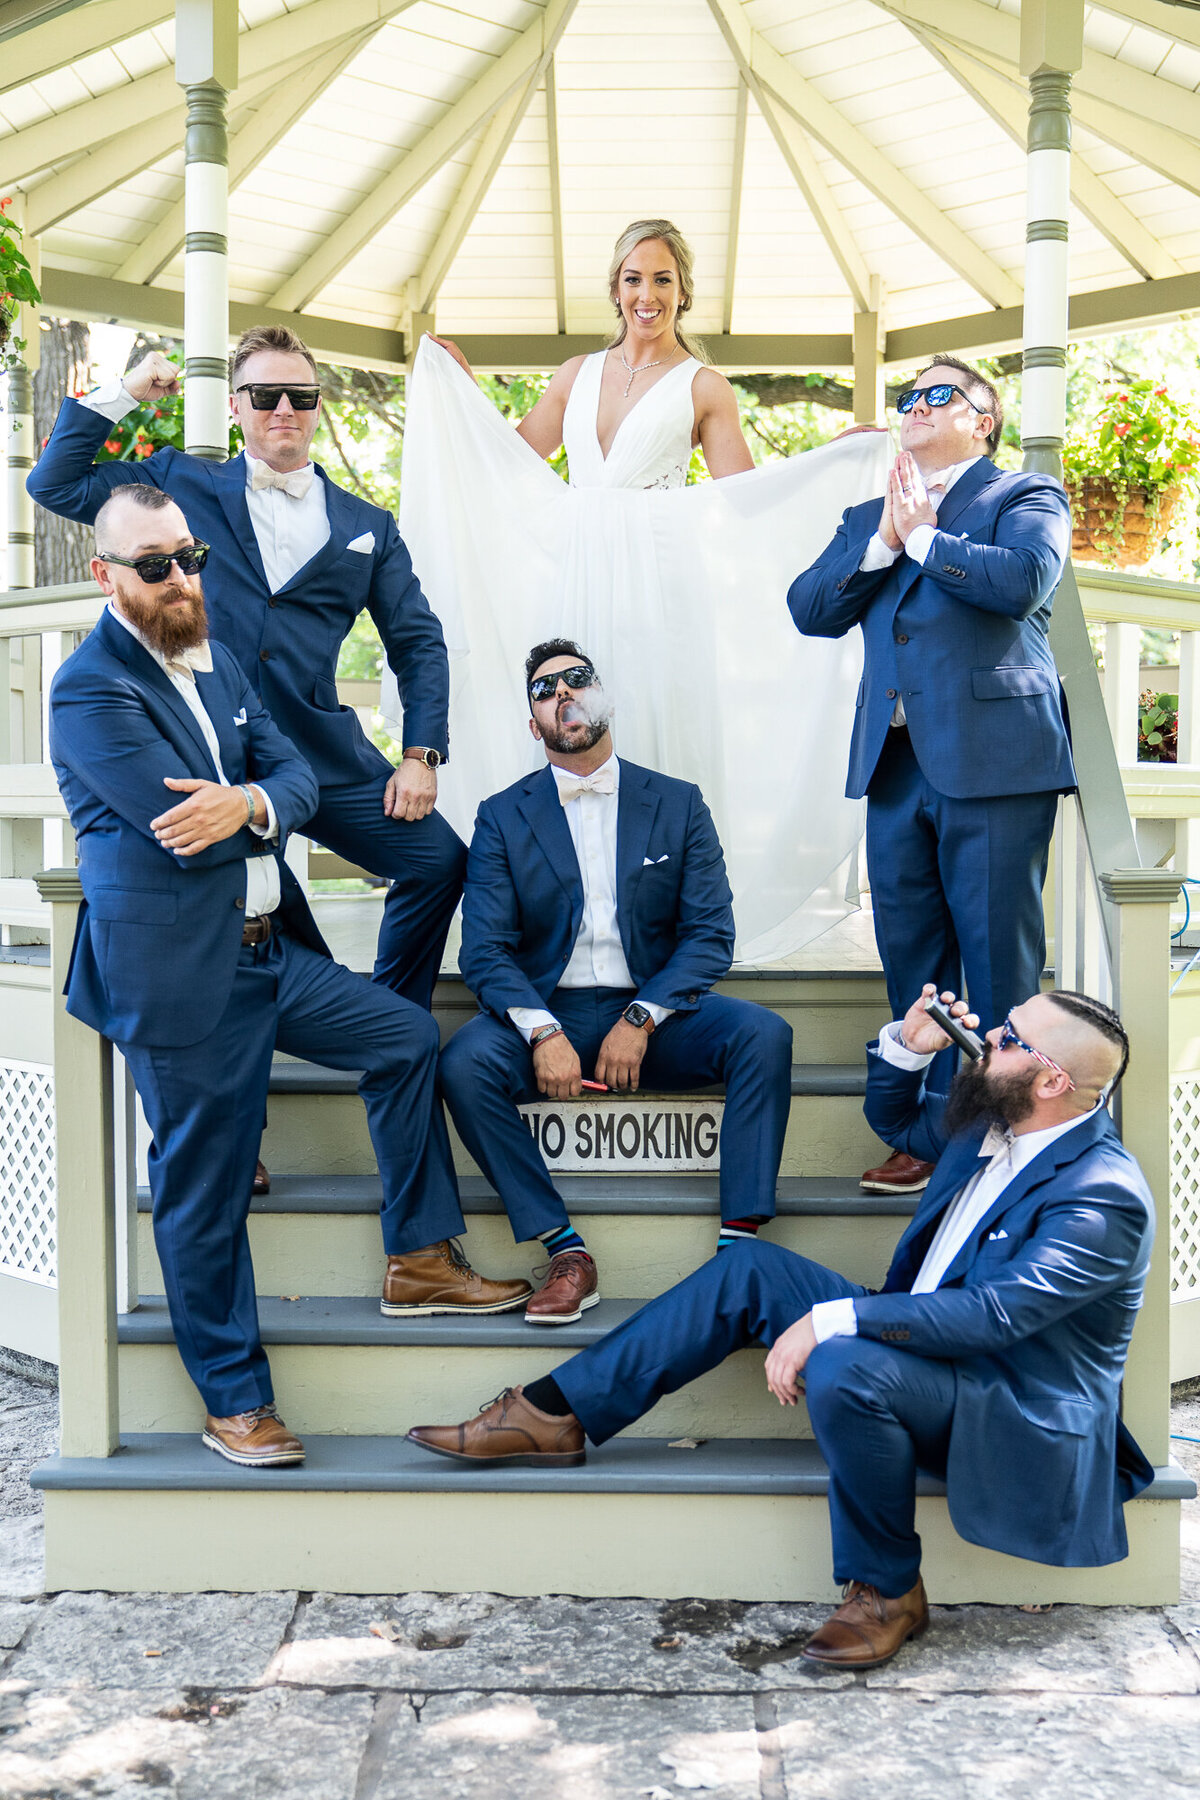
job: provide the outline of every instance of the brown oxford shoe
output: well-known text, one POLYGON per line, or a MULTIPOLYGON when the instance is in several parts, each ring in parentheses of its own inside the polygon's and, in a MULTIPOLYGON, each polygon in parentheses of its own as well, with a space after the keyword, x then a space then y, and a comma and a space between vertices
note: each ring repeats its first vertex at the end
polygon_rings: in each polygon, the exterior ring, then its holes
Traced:
POLYGON ((919 1192, 928 1184, 936 1165, 913 1157, 904 1152, 894 1151, 884 1164, 865 1172, 860 1179, 859 1187, 868 1192, 903 1194, 919 1192))
POLYGON ((584 1310, 596 1305, 600 1300, 597 1269, 593 1258, 585 1252, 565 1251, 553 1257, 547 1267, 546 1279, 541 1289, 532 1296, 525 1309, 525 1321, 535 1324, 560 1325, 578 1320, 584 1310))
POLYGON ((482 1407, 476 1417, 456 1426, 416 1426, 407 1433, 408 1439, 423 1448, 456 1460, 514 1466, 568 1467, 585 1462, 584 1430, 573 1414, 554 1416, 541 1412, 525 1399, 521 1387, 506 1389, 496 1399, 482 1407))
POLYGON ((252 1195, 267 1195, 270 1191, 270 1175, 262 1160, 258 1159, 256 1163, 256 1168, 252 1183, 252 1195))
POLYGON ((206 1417, 202 1440, 205 1445, 236 1464, 253 1467, 269 1467, 304 1462, 305 1452, 302 1442, 289 1431, 272 1405, 264 1405, 242 1414, 223 1418, 206 1417))
POLYGON ((919 1635, 928 1627, 928 1606, 921 1578, 907 1594, 895 1599, 883 1597, 876 1588, 859 1582, 849 1582, 843 1603, 804 1645, 803 1658, 828 1666, 853 1669, 870 1669, 890 1661, 908 1639, 919 1635))
POLYGON ((456 1241, 449 1238, 407 1255, 388 1256, 380 1311, 389 1316, 420 1316, 467 1313, 489 1314, 508 1311, 524 1303, 533 1291, 530 1283, 524 1279, 490 1280, 473 1270, 456 1241))

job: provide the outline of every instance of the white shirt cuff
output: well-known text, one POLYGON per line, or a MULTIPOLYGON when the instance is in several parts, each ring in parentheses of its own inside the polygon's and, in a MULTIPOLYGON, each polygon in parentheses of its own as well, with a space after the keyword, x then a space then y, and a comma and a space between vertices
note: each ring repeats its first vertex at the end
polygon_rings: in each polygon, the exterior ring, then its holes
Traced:
POLYGON ((674 1010, 652 1002, 645 1001, 641 1002, 645 1006, 647 1011, 651 1014, 656 1028, 672 1015, 674 1010))
POLYGON ((255 834, 268 841, 277 842, 279 833, 278 818, 267 790, 257 783, 250 784, 263 800, 267 815, 267 823, 262 827, 250 821, 250 828, 255 834))
POLYGON ((893 550, 885 542, 877 531, 872 535, 859 566, 859 572, 870 572, 888 568, 895 562, 900 554, 900 550, 893 550))
POLYGON ((857 1336, 857 1318, 853 1298, 841 1298, 816 1304, 811 1309, 812 1325, 817 1342, 821 1343, 834 1336, 857 1336))
POLYGON ((910 533, 904 547, 907 555, 919 564, 923 565, 927 558, 934 539, 936 528, 928 523, 916 526, 910 533))
POLYGON ((901 1022, 892 1021, 879 1032, 878 1047, 882 1059, 896 1067, 911 1071, 924 1069, 933 1061, 933 1055, 914 1052, 904 1044, 901 1034, 901 1022))
POLYGON ((552 1014, 545 1010, 517 1007, 511 1007, 507 1009, 508 1016, 528 1044, 534 1032, 549 1024, 558 1025, 559 1021, 552 1014))
POLYGON ((114 424, 118 423, 141 403, 128 394, 120 377, 98 388, 80 402, 88 409, 98 413, 114 424))

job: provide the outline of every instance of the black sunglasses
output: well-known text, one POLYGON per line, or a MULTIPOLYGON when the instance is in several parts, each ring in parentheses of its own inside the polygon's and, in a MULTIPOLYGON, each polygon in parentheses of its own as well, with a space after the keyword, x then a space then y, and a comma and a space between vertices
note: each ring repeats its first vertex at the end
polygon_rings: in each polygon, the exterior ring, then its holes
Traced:
POLYGON ((985 413, 988 409, 978 406, 962 388, 954 384, 942 383, 923 388, 914 387, 901 392, 896 399, 896 411, 902 415, 910 412, 918 399, 924 399, 930 407, 939 408, 946 406, 955 394, 963 398, 976 412, 985 413))
POLYGON ((204 567, 211 547, 198 541, 169 554, 150 554, 134 559, 128 559, 108 554, 99 555, 98 560, 135 570, 142 581, 148 584, 159 584, 166 580, 174 563, 184 575, 198 574, 204 567))
POLYGON ((234 394, 249 393, 252 409, 259 411, 275 412, 281 398, 286 394, 292 409, 298 412, 315 410, 320 399, 320 389, 318 385, 263 384, 252 383, 239 386, 234 394))
POLYGON ((535 677, 530 681, 528 691, 531 702, 541 702, 554 696, 561 681, 570 689, 579 690, 596 684, 597 679, 595 669, 590 664, 579 664, 556 672, 535 677))

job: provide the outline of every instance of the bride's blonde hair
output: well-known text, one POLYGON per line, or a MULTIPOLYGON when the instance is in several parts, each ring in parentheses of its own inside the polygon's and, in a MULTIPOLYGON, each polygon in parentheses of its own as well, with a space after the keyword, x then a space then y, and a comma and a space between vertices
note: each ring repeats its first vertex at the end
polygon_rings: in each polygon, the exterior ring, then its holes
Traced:
POLYGON ((609 271, 610 298, 617 312, 617 322, 609 342, 611 347, 623 342, 628 328, 618 300, 618 280, 624 262, 641 242, 651 239, 661 239, 671 252, 679 274, 681 297, 675 322, 676 341, 700 362, 708 362, 702 344, 686 335, 679 320, 692 306, 694 295, 693 257, 690 247, 678 228, 670 221, 659 219, 637 221, 627 226, 617 239, 609 271))

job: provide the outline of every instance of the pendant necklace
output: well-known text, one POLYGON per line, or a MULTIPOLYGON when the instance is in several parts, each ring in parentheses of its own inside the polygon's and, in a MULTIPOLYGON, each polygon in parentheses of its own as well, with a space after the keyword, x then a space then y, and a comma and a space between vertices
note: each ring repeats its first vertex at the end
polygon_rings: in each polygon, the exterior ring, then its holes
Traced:
POLYGON ((622 398, 628 397, 634 376, 639 373, 643 372, 660 365, 666 358, 660 358, 637 367, 631 366, 625 355, 623 347, 620 347, 621 360, 628 374, 628 378, 622 398))

